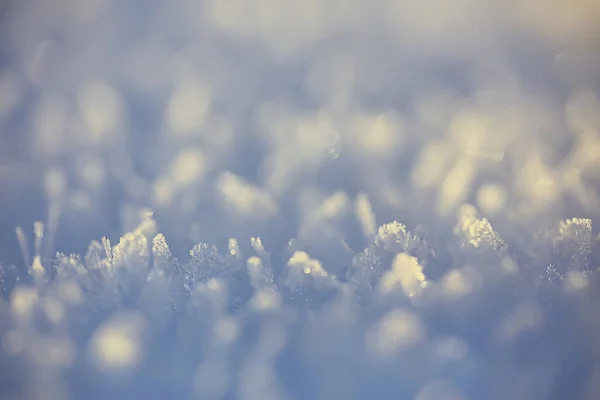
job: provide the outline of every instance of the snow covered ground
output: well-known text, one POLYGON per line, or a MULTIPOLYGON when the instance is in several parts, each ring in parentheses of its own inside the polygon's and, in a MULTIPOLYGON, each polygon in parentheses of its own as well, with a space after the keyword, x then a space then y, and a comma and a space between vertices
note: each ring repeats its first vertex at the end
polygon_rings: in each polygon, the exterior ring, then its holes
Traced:
POLYGON ((592 400, 600 399, 600 237, 594 224, 600 216, 600 3, 592 1, 356 0, 23 0, 6 2, 0 16, 0 399, 241 399, 592 400))

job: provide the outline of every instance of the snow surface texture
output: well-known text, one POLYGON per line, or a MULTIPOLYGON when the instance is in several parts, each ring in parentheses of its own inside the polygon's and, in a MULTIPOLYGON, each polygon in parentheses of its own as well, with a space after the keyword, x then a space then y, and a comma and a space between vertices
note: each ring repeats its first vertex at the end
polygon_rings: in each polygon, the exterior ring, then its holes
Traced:
POLYGON ((595 30, 600 24, 600 3, 591 1, 357 0, 23 0, 4 3, 0 32, 0 399, 278 399, 555 400, 600 398, 600 240, 591 223, 600 216, 600 54, 595 30))

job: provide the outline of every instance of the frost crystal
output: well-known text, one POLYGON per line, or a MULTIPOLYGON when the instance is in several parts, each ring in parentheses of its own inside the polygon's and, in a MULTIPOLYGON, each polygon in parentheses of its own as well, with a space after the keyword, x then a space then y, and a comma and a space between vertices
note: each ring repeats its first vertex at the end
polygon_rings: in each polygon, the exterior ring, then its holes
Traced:
POLYGON ((222 258, 219 254, 216 246, 205 243, 199 243, 190 250, 190 254, 191 258, 183 272, 184 278, 184 287, 188 292, 192 290, 197 282, 207 280, 211 277, 219 276, 219 273, 223 272, 225 266, 222 258))
POLYGON ((573 218, 562 221, 553 228, 538 234, 535 247, 531 250, 538 254, 539 262, 545 264, 545 271, 542 272, 541 277, 543 281, 550 282, 560 281, 564 279, 566 275, 572 271, 587 274, 596 270, 598 268, 591 263, 592 249, 593 245, 592 222, 590 219, 573 218))
POLYGON ((471 246, 475 248, 480 248, 485 247, 488 251, 497 252, 504 248, 505 244, 501 238, 496 233, 493 229, 490 223, 486 218, 478 219, 475 208, 469 205, 463 205, 458 212, 458 223, 455 229, 455 233, 461 235, 464 241, 463 246, 471 246))
POLYGON ((380 246, 387 250, 392 251, 396 249, 407 251, 411 250, 417 240, 416 237, 408 233, 406 226, 405 226, 395 221, 394 222, 385 224, 379 227, 374 242, 375 246, 380 246))
POLYGON ((248 274, 250 278, 250 282, 256 290, 260 290, 264 288, 268 288, 272 290, 276 290, 275 285, 275 278, 272 271, 264 266, 262 260, 258 257, 252 257, 247 260, 247 264, 248 274))
POLYGON ((178 265, 177 261, 172 254, 165 237, 162 233, 158 233, 152 240, 152 248, 153 264, 153 268, 163 271, 165 274, 170 275, 177 273, 178 265))
POLYGON ((563 254, 569 258, 567 268, 571 270, 576 269, 584 270, 588 268, 589 259, 592 249, 592 221, 589 219, 574 218, 560 222, 558 229, 558 233, 554 241, 555 251, 563 254))

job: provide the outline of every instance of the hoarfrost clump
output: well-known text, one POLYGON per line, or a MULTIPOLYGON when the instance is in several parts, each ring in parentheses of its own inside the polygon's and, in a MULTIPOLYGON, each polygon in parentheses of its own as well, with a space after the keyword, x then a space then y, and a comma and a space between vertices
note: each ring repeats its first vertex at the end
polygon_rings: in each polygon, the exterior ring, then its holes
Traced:
POLYGON ((0 399, 110 399, 114 398, 285 399, 599 399, 600 355, 599 281, 600 147, 599 54, 590 35, 600 19, 597 3, 580 1, 549 7, 538 1, 444 2, 393 0, 312 1, 157 0, 136 8, 129 2, 10 1, 0 19, 0 399))
MULTIPOLYGON (((522 270, 518 281, 498 279, 499 275, 459 264, 450 267, 440 279, 429 276, 417 257, 408 254, 426 243, 396 221, 380 227, 372 243, 353 259, 349 277, 331 275, 318 260, 297 249, 284 265, 273 257, 259 238, 251 238, 249 245, 256 255, 243 256, 242 246, 236 239, 229 239, 227 252, 205 243, 194 245, 188 262, 180 262, 172 255, 164 235, 158 232, 149 242, 140 228, 123 236, 117 245, 93 242, 84 261, 78 255, 60 255, 31 263, 32 284, 24 282, 3 293, 11 298, 1 312, 7 323, 3 331, 3 356, 14 363, 27 359, 33 369, 19 372, 28 386, 48 384, 32 380, 36 370, 49 369, 67 393, 82 393, 95 386, 98 379, 120 382, 117 389, 145 393, 141 382, 149 374, 159 374, 161 378, 150 383, 154 390, 173 390, 183 395, 188 389, 200 396, 244 392, 243 396, 304 397, 327 388, 317 374, 337 375, 327 365, 345 354, 350 363, 338 379, 354 376, 355 387, 378 381, 377 375, 394 368, 402 377, 402 387, 389 383, 384 393, 409 392, 418 397, 438 396, 436 379, 442 374, 454 392, 475 395, 490 393, 493 387, 473 382, 493 377, 471 367, 480 362, 500 369, 493 373, 508 377, 516 367, 548 386, 553 379, 563 379, 559 369, 546 368, 540 376, 534 371, 549 361, 558 363, 565 356, 560 352, 542 350, 582 323, 580 314, 570 315, 536 300, 538 271, 522 270), (524 361, 519 354, 521 346, 537 342, 524 361), (438 347, 452 334, 458 350, 438 347), (505 353, 503 357, 482 346, 485 339, 505 353), (384 254, 398 250, 390 265, 374 253, 384 254), (45 354, 41 348, 53 341, 57 354, 45 354), (301 382, 315 382, 314 390, 296 386, 301 382), (327 351, 323 353, 321 340, 327 340, 327 351), (287 374, 287 368, 296 368, 294 376, 287 374), (484 303, 466 305, 476 299, 484 303), (80 351, 86 358, 77 358, 80 351)), ((553 248, 568 253, 566 273, 556 272, 566 283, 552 291, 553 306, 572 307, 596 297, 596 272, 587 263, 594 240, 589 220, 572 219, 561 222, 550 237, 553 248)), ((488 255, 480 260, 504 259, 512 250, 484 220, 467 219, 465 204, 453 240, 458 247, 472 246, 488 255)), ((577 365, 595 354, 580 353, 594 346, 595 340, 569 343, 569 350, 578 354, 577 365)), ((157 226, 146 219, 141 226, 157 226)))

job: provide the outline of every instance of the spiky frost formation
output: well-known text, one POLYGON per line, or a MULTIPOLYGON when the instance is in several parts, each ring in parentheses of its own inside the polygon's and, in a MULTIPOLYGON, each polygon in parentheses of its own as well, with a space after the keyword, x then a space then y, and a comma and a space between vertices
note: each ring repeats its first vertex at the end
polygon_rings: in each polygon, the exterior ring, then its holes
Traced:
MULTIPOLYGON (((306 398, 373 390, 383 397, 394 395, 428 396, 449 385, 459 398, 490 396, 498 390, 495 382, 511 379, 518 370, 523 385, 508 392, 543 399, 539 384, 551 393, 562 389, 596 358, 597 338, 585 338, 576 333, 591 322, 585 309, 599 294, 596 271, 587 258, 597 239, 591 236, 591 221, 583 219, 567 219, 542 235, 566 262, 550 277, 551 264, 523 269, 512 255, 511 247, 495 233, 488 220, 477 220, 467 204, 459 212, 453 242, 460 247, 470 246, 478 251, 446 262, 446 272, 439 278, 427 275, 427 255, 432 253, 426 240, 410 233, 405 226, 395 221, 379 227, 369 246, 351 260, 347 276, 336 276, 304 250, 296 250, 284 260, 269 253, 259 237, 250 239, 249 251, 243 251, 235 238, 229 240, 226 252, 202 242, 192 248, 188 262, 175 260, 162 233, 156 233, 156 224, 148 217, 114 246, 106 239, 92 243, 85 257, 59 254, 43 261, 35 254, 30 271, 31 280, 3 292, 7 300, 2 303, 2 357, 20 371, 11 393, 20 396, 35 396, 36 391, 49 391, 56 398, 88 396, 98 398, 128 392, 140 396, 164 390, 183 396, 306 398), (332 387, 324 382, 325 376, 335 377, 348 388, 332 387), (553 287, 539 286, 539 280, 557 279, 553 287), (572 373, 558 367, 565 361, 578 371, 572 373), (493 265, 477 265, 482 260, 496 260, 493 265), (99 384, 113 387, 98 392, 99 384), (37 379, 40 374, 51 381, 37 379)), ((594 383, 586 375, 579 377, 589 385, 594 383)), ((2 267, 3 278, 11 271, 2 267)))

